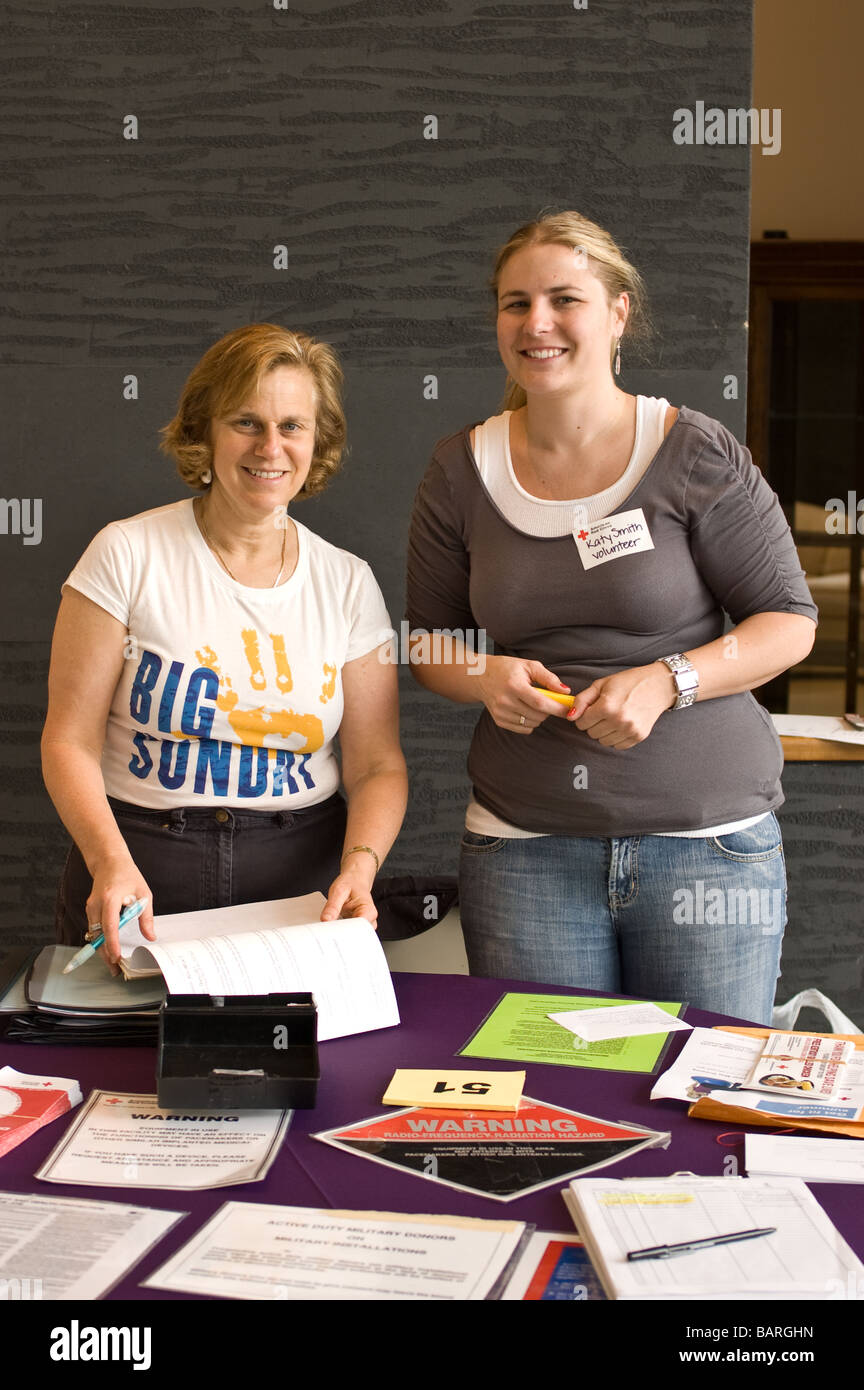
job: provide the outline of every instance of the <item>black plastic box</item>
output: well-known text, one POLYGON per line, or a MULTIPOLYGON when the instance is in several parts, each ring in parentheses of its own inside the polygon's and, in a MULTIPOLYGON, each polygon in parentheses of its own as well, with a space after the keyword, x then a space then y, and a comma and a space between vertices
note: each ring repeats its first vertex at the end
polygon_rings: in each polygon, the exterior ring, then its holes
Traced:
POLYGON ((317 1045, 317 1012, 313 996, 309 992, 245 996, 169 995, 159 1012, 159 1046, 157 1072, 158 1105, 172 1109, 314 1109, 320 1072, 317 1045))

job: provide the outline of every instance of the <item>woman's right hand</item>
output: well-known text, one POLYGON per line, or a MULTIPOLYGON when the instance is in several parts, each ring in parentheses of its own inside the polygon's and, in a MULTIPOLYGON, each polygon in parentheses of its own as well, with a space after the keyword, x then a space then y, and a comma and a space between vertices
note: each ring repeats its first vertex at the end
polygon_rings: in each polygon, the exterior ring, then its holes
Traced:
POLYGON ((94 874, 92 890, 85 906, 88 924, 91 928, 98 924, 104 930, 105 940, 99 951, 114 976, 119 973, 120 948, 118 934, 118 921, 123 908, 142 898, 148 903, 136 922, 146 940, 155 941, 152 896, 148 885, 129 855, 107 860, 98 866, 94 874))
POLYGON ((509 732, 520 734, 529 734, 550 716, 566 718, 568 707, 542 694, 536 687, 540 686, 562 694, 571 694, 570 688, 538 661, 500 656, 486 656, 486 670, 476 679, 481 699, 497 726, 509 732))

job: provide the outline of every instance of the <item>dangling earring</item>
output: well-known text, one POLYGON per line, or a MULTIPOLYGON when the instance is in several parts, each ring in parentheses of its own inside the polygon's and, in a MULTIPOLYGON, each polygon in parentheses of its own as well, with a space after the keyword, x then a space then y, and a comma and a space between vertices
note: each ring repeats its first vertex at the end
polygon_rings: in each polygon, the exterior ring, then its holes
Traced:
POLYGON ((206 486, 210 484, 212 480, 211 470, 209 469, 204 470, 200 476, 200 483, 202 486, 206 486))
POLYGON ((614 363, 614 373, 616 377, 620 375, 621 363, 620 336, 616 341, 616 345, 614 363))

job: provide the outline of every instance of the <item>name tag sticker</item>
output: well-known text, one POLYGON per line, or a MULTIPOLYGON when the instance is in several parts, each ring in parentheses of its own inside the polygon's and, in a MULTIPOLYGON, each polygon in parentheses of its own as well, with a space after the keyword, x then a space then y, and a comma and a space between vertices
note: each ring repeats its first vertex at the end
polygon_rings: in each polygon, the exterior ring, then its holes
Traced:
POLYGON ((573 534, 583 567, 587 570, 622 556, 655 549, 642 509, 637 508, 579 526, 574 530, 573 534))

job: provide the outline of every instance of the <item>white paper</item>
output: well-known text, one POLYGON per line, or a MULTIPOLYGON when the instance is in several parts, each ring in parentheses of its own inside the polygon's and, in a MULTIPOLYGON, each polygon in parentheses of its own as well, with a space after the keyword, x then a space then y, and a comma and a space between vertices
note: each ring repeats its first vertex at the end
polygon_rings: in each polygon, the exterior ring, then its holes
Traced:
POLYGON ((385 1300, 474 1301, 485 1298, 507 1265, 524 1233, 524 1223, 378 1212, 317 1210, 310 1208, 229 1202, 174 1256, 146 1280, 144 1286, 242 1299, 307 1301, 334 1300, 385 1300))
POLYGON ((763 1135, 747 1133, 745 1137, 745 1166, 749 1176, 783 1176, 798 1177, 809 1182, 841 1182, 864 1183, 864 1139, 840 1138, 813 1138, 803 1135, 787 1136, 763 1135))
POLYGON ((130 964, 138 970, 152 956, 160 968, 171 993, 224 995, 312 992, 318 1011, 318 1042, 392 1026, 400 1022, 392 981, 384 953, 374 927, 363 918, 285 924, 286 902, 296 916, 300 904, 309 911, 309 900, 295 899, 155 919, 160 941, 135 949, 130 964), (196 934, 190 936, 190 922, 196 934))
POLYGON ((267 1111, 209 1110, 200 1112, 159 1109, 155 1096, 96 1090, 35 1176, 44 1181, 72 1184, 187 1190, 203 1189, 263 1180, 282 1144, 293 1111, 267 1111))
POLYGON ((93 1300, 103 1296, 186 1214, 119 1203, 0 1192, 0 1298, 23 1300, 93 1300))
POLYGON ((825 716, 782 715, 776 714, 771 716, 777 733, 784 736, 806 737, 847 743, 864 746, 864 731, 855 731, 841 717, 825 716))
POLYGON ((587 1042, 594 1042, 614 1038, 657 1034, 690 1029, 693 1025, 673 1016, 650 1002, 573 1011, 551 1013, 547 1016, 587 1042))
POLYGON ((851 1286, 864 1296, 864 1267, 801 1180, 790 1178, 697 1177, 677 1175, 660 1179, 579 1179, 569 1185, 588 1215, 573 1217, 611 1292, 622 1298, 708 1298, 777 1297, 823 1299, 841 1298, 851 1286), (627 1261, 630 1251, 722 1234, 775 1226, 774 1234, 745 1241, 720 1245, 673 1258, 627 1261))
MULTIPOLYGON (((235 935, 306 923, 319 918, 326 902, 322 893, 317 892, 297 897, 174 914, 158 915, 153 919, 158 943, 167 944, 172 942, 196 940, 208 936, 235 935)), ((136 948, 149 949, 151 943, 140 933, 140 919, 136 919, 126 927, 120 941, 122 959, 131 962, 136 948)))

